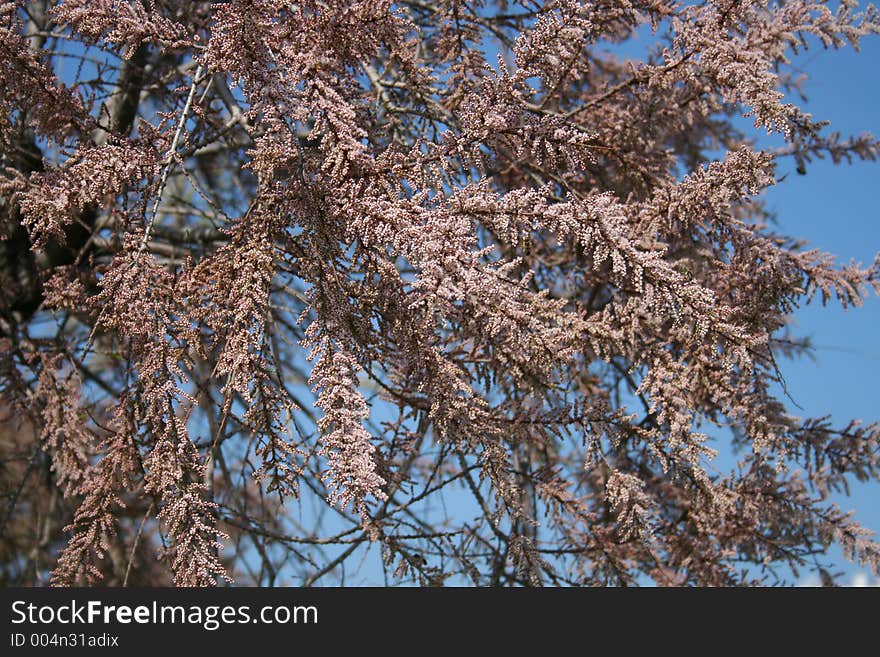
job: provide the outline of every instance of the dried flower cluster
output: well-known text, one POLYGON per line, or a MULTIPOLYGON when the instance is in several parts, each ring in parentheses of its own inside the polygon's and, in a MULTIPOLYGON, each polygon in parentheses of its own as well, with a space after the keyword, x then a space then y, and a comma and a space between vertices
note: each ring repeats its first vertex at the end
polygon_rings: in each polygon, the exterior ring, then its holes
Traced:
POLYGON ((843 141, 791 101, 798 91, 788 57, 806 47, 858 47, 859 39, 880 32, 880 14, 851 0, 525 0, 349 1, 0 0, 0 444, 0 580, 5 583, 110 584, 319 583, 373 568, 387 583, 753 585, 828 566, 824 553, 835 542, 857 563, 880 570, 880 549, 867 531, 827 499, 850 481, 878 479, 880 427, 799 418, 786 409, 778 360, 809 347, 787 333, 793 309, 816 296, 853 307, 880 284, 880 263, 836 267, 834 258, 774 232, 759 198, 789 162, 804 172, 815 157, 876 159, 879 143, 867 135, 843 141), (639 58, 622 56, 631 37, 651 31, 654 44, 639 58), (757 134, 772 135, 781 147, 758 149, 757 134))

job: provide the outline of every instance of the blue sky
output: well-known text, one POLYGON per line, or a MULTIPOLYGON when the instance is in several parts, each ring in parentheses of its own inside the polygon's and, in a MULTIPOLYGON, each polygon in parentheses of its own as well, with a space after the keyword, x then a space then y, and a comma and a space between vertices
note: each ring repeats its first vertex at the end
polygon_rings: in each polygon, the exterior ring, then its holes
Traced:
MULTIPOLYGON (((874 377, 880 366, 880 298, 873 294, 862 307, 844 310, 834 301, 823 307, 819 299, 797 311, 791 328, 793 336, 809 336, 814 346, 813 357, 779 361, 789 394, 801 409, 782 397, 789 411, 802 417, 819 417, 830 414, 834 427, 844 426, 852 419, 860 419, 866 424, 880 420, 880 398, 874 377)), ((817 248, 835 255, 842 266, 852 260, 869 266, 880 249, 880 160, 833 164, 829 159, 815 160, 807 166, 807 175, 797 175, 793 159, 781 161, 776 173, 781 182, 763 195, 770 210, 776 213, 776 232, 807 241, 806 248, 817 248)), ((817 119, 831 122, 824 130, 841 133, 841 139, 868 132, 880 138, 880 35, 863 39, 860 52, 848 46, 839 50, 826 49, 813 40, 809 49, 792 58, 792 66, 807 77, 801 89, 808 100, 794 97, 785 100, 797 104, 817 119)), ((854 510, 858 522, 880 535, 880 481, 866 484, 852 483, 849 498, 841 495, 830 498, 845 510, 854 510)), ((628 41, 609 48, 620 56, 642 59, 657 39, 646 24, 628 41)), ((846 581, 880 585, 880 579, 847 561, 840 550, 833 546, 829 554, 846 581)), ((762 147, 779 147, 783 142, 754 129, 749 118, 737 124, 762 147)), ((728 464, 722 453, 718 466, 728 464)), ((806 576, 801 583, 811 584, 815 581, 806 576)))
MULTIPOLYGON (((838 426, 855 417, 869 423, 880 419, 877 373, 880 368, 880 300, 874 295, 860 308, 844 311, 832 303, 823 308, 819 301, 797 311, 794 333, 811 336, 816 347, 814 360, 804 358, 780 363, 791 395, 804 410, 798 414, 816 416, 830 413, 838 426)), ((837 255, 842 264, 852 259, 869 265, 880 248, 880 161, 833 165, 829 160, 812 162, 804 176, 795 175, 793 162, 783 165, 778 172, 792 174, 765 195, 770 207, 777 212, 781 232, 808 240, 809 244, 837 255)), ((860 54, 849 48, 837 51, 812 48, 794 61, 809 77, 803 89, 809 100, 803 105, 815 118, 832 121, 828 129, 840 131, 844 136, 868 131, 880 137, 880 75, 880 37, 864 40, 860 54)), ((876 532, 880 532, 880 482, 853 486, 851 499, 838 499, 842 508, 855 508, 858 521, 876 532)), ((840 570, 854 576, 859 571, 835 551, 840 570)))

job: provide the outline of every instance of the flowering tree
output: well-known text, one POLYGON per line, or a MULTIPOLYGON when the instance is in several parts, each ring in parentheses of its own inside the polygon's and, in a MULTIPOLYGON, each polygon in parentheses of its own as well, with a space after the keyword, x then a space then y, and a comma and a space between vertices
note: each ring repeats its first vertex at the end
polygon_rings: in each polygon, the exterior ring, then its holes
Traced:
POLYGON ((0 10, 0 391, 2 395, 2 580, 7 583, 208 585, 223 581, 262 584, 362 581, 372 562, 379 581, 431 584, 750 584, 829 567, 823 553, 834 542, 859 564, 880 568, 880 548, 853 519, 826 499, 852 480, 878 479, 880 428, 789 413, 778 361, 810 346, 786 330, 794 308, 817 295, 851 307, 880 286, 880 264, 836 266, 834 258, 775 232, 759 197, 788 166, 807 173, 814 157, 875 159, 879 143, 868 135, 843 140, 790 101, 799 89, 788 58, 806 47, 858 47, 860 37, 880 32, 880 15, 849 0, 551 0, 340 1, 1 0, 0 10), (626 46, 637 30, 654 35, 646 53, 626 46))

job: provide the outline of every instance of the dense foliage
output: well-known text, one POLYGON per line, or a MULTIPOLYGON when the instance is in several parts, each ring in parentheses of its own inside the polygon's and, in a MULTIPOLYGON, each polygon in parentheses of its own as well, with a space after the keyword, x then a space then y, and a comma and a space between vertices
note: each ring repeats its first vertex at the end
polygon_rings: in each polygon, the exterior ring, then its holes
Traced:
POLYGON ((213 584, 388 583, 729 585, 774 582, 812 568, 827 578, 825 549, 837 542, 853 560, 878 569, 880 549, 865 530, 827 498, 853 480, 878 479, 880 429, 791 414, 778 362, 809 347, 787 329, 794 309, 816 295, 852 307, 880 285, 880 264, 836 266, 834 258, 777 233, 759 197, 786 169, 808 174, 814 157, 875 159, 878 143, 869 135, 843 139, 797 106, 799 83, 788 58, 808 47, 851 47, 880 28, 874 8, 814 0, 533 0, 341 1, 1 0, 0 7, 0 390, 2 394, 0 578, 6 584, 213 584))

